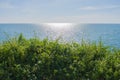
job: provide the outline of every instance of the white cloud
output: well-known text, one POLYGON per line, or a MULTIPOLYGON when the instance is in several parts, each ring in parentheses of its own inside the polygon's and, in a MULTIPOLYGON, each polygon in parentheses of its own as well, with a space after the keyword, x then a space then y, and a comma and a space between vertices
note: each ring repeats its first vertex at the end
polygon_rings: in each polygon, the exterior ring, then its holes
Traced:
POLYGON ((92 15, 88 15, 74 16, 66 16, 54 18, 50 20, 46 20, 46 22, 57 22, 70 23, 120 23, 120 17, 116 16, 116 15, 102 14, 90 14, 92 15))
POLYGON ((120 8, 120 5, 110 5, 108 6, 87 6, 79 8, 82 10, 98 10, 109 9, 120 8))
POLYGON ((7 2, 1 2, 0 4, 0 8, 3 9, 8 9, 13 8, 15 7, 11 4, 7 2))
POLYGON ((64 16, 58 17, 54 18, 56 17, 50 18, 40 18, 42 19, 38 18, 27 18, 25 19, 21 17, 15 18, 0 18, 0 23, 120 23, 120 17, 116 16, 117 15, 102 14, 91 14, 93 15, 88 15, 74 16, 64 16))

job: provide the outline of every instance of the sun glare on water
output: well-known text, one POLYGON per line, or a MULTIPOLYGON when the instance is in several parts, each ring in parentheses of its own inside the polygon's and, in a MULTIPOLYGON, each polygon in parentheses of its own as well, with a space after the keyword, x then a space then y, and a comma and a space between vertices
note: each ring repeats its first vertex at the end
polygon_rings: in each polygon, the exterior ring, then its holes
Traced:
POLYGON ((63 29, 69 29, 75 24, 71 23, 44 23, 46 24, 42 24, 49 27, 53 29, 60 29, 58 30, 63 29))
POLYGON ((40 24, 42 25, 47 33, 47 35, 53 38, 54 39, 61 37, 62 39, 69 38, 73 32, 74 31, 72 31, 75 25, 74 23, 44 23, 40 24))
POLYGON ((47 23, 48 26, 55 27, 59 28, 68 27, 72 25, 71 23, 47 23))

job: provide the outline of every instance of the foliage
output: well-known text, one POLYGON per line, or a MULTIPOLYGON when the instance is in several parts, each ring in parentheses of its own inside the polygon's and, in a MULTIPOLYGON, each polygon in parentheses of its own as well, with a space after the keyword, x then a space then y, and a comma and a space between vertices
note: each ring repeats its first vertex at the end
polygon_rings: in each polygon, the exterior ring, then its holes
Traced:
POLYGON ((0 80, 68 80, 66 79, 71 80, 119 80, 120 78, 120 51, 119 49, 115 49, 111 50, 110 47, 104 46, 101 41, 97 44, 98 43, 90 43, 83 41, 80 43, 73 42, 71 43, 62 43, 58 41, 60 40, 48 40, 47 38, 43 40, 36 38, 26 39, 22 34, 18 37, 17 37, 4 41, 0 44, 0 80))

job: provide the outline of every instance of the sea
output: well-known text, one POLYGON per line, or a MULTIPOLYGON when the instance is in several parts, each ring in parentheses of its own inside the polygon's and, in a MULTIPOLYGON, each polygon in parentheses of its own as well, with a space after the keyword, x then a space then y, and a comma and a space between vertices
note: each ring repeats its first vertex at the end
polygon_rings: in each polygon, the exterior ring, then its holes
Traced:
POLYGON ((37 24, 25 23, 9 23, 11 24, 3 23, 5 24, 0 23, 0 42, 7 40, 9 37, 13 37, 17 36, 22 33, 27 39, 31 38, 36 36, 41 39, 48 38, 53 40, 57 39, 61 39, 59 40, 65 42, 71 42, 73 41, 77 42, 81 42, 81 40, 84 40, 94 42, 99 42, 101 40, 104 44, 104 45, 116 47, 120 48, 120 24, 87 24, 71 23, 41 23, 37 24))

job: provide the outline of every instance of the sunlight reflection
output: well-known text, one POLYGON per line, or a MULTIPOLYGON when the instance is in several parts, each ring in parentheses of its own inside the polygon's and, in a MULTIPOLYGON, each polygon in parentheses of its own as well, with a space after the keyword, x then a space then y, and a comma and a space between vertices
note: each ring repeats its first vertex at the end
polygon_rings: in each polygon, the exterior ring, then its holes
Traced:
POLYGON ((74 24, 72 23, 46 23, 42 25, 52 28, 50 29, 58 30, 62 30, 60 29, 64 30, 67 30, 74 26, 74 24))
POLYGON ((74 32, 73 31, 74 28, 76 24, 72 23, 44 23, 40 25, 44 26, 46 33, 47 31, 48 36, 53 37, 51 38, 55 39, 60 37, 64 39, 66 38, 70 38, 71 34, 72 36, 74 32))

